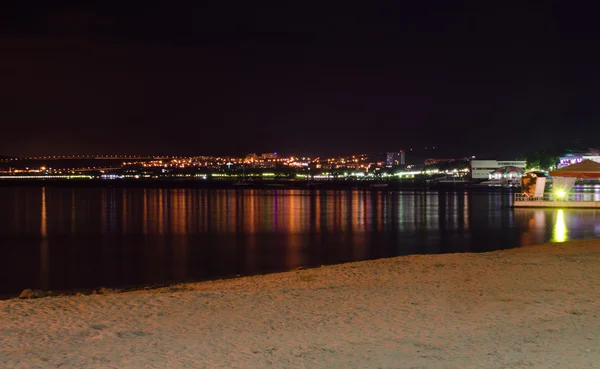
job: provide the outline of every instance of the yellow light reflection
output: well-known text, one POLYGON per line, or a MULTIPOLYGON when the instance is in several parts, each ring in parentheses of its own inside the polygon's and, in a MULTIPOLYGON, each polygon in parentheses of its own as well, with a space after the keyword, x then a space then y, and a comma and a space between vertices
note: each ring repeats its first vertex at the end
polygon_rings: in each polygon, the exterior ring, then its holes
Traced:
POLYGON ((165 232, 165 227, 164 216, 165 218, 164 209, 165 205, 163 201, 164 200, 164 196, 166 196, 166 189, 164 194, 163 189, 159 189, 158 192, 158 220, 157 218, 158 224, 158 234, 162 236, 165 232))
POLYGON ((554 242, 565 242, 567 239, 567 229, 566 224, 564 218, 564 213, 562 209, 560 209, 559 211, 558 209, 556 221, 554 229, 554 242))
POLYGON ((46 195, 46 191, 45 187, 42 187, 41 212, 41 226, 40 231, 41 235, 40 250, 40 277, 41 287, 46 290, 49 288, 49 252, 48 229, 47 210, 46 195))
POLYGON ((122 221, 123 233, 126 234, 128 233, 128 221, 129 219, 127 215, 127 205, 128 207, 127 198, 127 189, 123 189, 122 192, 122 221))
POLYGON ((142 213, 142 234, 147 235, 148 233, 148 198, 149 194, 145 188, 143 191, 142 213))
POLYGON ((466 192, 464 195, 463 215, 464 225, 464 229, 465 231, 469 230, 470 225, 469 218, 469 196, 466 192))
POLYGON ((47 212, 46 195, 46 191, 45 187, 42 187, 41 202, 41 226, 40 231, 42 238, 46 238, 47 236, 47 212))
POLYGON ((282 206, 283 210, 279 214, 286 214, 282 221, 287 224, 287 235, 286 260, 288 269, 301 265, 302 261, 302 240, 300 236, 304 229, 302 221, 305 217, 304 213, 305 205, 303 202, 306 198, 299 195, 299 191, 293 190, 288 193, 288 196, 282 197, 282 206))

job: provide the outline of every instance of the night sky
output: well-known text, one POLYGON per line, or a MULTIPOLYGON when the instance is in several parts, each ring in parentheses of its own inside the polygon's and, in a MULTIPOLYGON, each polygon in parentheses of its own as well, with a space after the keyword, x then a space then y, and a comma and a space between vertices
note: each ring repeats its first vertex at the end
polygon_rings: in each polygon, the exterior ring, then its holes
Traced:
POLYGON ((361 2, 360 6, 319 3, 315 8, 304 2, 281 2, 276 6, 220 1, 191 8, 165 5, 124 6, 118 2, 96 5, 34 6, 28 2, 14 1, 18 6, 1 5, 0 14, 0 155, 23 155, 92 153, 218 155, 274 151, 292 154, 327 154, 398 150, 436 146, 437 152, 427 156, 495 155, 509 158, 531 149, 600 136, 599 114, 600 33, 595 9, 539 2, 535 5, 481 1, 462 3, 453 1, 433 2, 361 2))

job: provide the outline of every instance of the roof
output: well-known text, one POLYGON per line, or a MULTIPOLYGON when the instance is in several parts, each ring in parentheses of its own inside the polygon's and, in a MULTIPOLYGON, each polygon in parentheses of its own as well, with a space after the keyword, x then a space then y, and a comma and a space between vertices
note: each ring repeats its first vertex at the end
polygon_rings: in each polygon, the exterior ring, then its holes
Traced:
POLYGON ((549 174, 554 177, 564 177, 587 178, 600 178, 600 163, 595 162, 591 160, 583 160, 582 162, 575 164, 570 165, 550 172, 549 174))
POLYGON ((526 171, 522 168, 514 166, 503 166, 492 171, 492 173, 498 173, 511 172, 515 172, 522 173, 526 171))

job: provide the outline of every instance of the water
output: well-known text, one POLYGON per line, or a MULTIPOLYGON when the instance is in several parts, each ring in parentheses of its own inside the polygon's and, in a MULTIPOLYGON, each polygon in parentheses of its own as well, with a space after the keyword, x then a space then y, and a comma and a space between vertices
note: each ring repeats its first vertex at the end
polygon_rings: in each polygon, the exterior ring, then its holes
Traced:
POLYGON ((288 270, 300 266, 311 266, 418 253, 478 252, 510 248, 552 241, 600 237, 600 212, 592 209, 510 209, 511 195, 507 193, 405 191, 401 192, 355 190, 349 191, 258 190, 146 189, 2 187, 0 191, 0 257, 0 295, 14 295, 26 288, 61 290, 88 289, 100 287, 126 287, 187 281, 288 270))

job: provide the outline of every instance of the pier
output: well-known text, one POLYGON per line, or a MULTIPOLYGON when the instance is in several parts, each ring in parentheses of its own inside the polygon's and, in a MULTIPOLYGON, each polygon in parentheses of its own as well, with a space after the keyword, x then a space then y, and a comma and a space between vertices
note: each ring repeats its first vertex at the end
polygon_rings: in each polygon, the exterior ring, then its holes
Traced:
POLYGON ((541 196, 528 196, 517 192, 514 196, 513 207, 518 208, 528 207, 551 208, 587 208, 600 209, 600 195, 593 193, 572 193, 561 196, 556 194, 548 193, 541 196))

